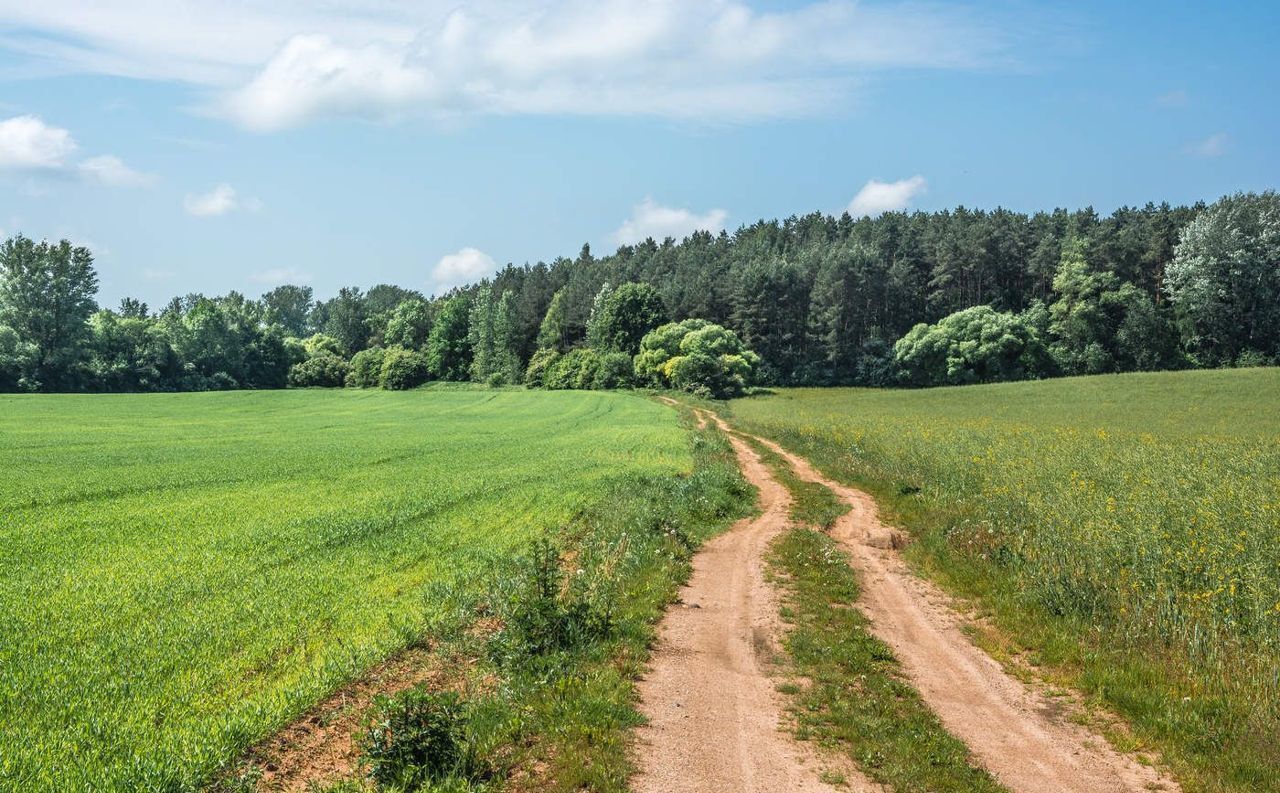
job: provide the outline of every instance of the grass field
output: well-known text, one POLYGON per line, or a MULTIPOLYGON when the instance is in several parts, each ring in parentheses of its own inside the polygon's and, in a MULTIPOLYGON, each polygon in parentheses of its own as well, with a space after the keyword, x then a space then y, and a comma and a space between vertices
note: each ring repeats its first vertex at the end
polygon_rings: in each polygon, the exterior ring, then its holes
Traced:
POLYGON ((742 428, 772 437, 836 476, 874 491, 888 511, 917 534, 911 558, 959 593, 977 598, 1011 641, 999 649, 1085 690, 1133 722, 1137 742, 1161 748, 1192 790, 1280 790, 1280 741, 1274 729, 1280 713, 1280 371, 1272 369, 1127 375, 922 391, 799 389, 731 402, 734 421, 742 428))
POLYGON ((621 478, 669 479, 691 469, 691 449, 673 411, 639 398, 603 393, 454 391, 395 393, 338 390, 191 394, 0 397, 0 638, 0 788, 18 790, 177 790, 195 787, 255 739, 279 726, 327 691, 417 637, 433 610, 422 594, 432 581, 471 586, 485 566, 598 503, 621 478))

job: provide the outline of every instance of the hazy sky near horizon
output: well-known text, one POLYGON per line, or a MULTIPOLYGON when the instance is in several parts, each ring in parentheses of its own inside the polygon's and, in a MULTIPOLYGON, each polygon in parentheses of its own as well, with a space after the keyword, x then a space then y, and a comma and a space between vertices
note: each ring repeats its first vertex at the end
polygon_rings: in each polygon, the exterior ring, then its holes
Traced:
POLYGON ((816 211, 874 213, 889 209, 1004 206, 1020 210, 1210 200, 1232 191, 1274 189, 1280 182, 1280 3, 1112 3, 634 0, 432 2, 261 0, 0 0, 0 233, 70 239, 95 250, 105 306, 131 294, 156 305, 185 292, 258 294, 284 281, 311 284, 322 297, 342 286, 388 282, 432 292, 486 275, 500 265, 574 255, 584 241, 605 252, 621 243, 816 211))

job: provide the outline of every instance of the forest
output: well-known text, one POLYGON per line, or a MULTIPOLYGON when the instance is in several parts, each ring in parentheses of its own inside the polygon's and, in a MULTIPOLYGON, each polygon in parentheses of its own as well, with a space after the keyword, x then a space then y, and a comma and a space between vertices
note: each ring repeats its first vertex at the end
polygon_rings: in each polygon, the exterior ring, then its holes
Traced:
POLYGON ((170 391, 327 386, 409 388, 432 379, 565 388, 671 386, 716 396, 733 395, 749 385, 932 385, 989 382, 1080 374, 1276 364, 1280 357, 1280 195, 1267 193, 1229 195, 1209 205, 1123 207, 1104 217, 1090 208, 1025 214, 1004 209, 895 212, 864 218, 816 213, 744 226, 733 233, 696 232, 682 240, 647 241, 598 258, 586 244, 576 257, 503 268, 490 278, 434 297, 399 286, 348 287, 321 301, 307 285, 282 285, 253 300, 236 291, 216 297, 188 293, 157 309, 128 297, 115 308, 100 308, 92 253, 85 248, 15 236, 0 245, 0 391, 170 391))

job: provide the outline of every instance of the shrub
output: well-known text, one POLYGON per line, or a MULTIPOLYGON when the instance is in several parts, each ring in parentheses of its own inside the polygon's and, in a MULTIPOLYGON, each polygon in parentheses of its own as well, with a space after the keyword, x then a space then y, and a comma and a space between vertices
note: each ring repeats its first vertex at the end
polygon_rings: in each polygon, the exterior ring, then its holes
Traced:
POLYGON ((599 390, 623 388, 631 388, 634 384, 634 368, 632 356, 617 351, 601 355, 590 387, 599 390))
POLYGON ((385 350, 381 347, 374 347, 357 353, 351 360, 346 382, 347 387, 366 388, 378 387, 381 382, 385 350))
POLYGON ((1033 378, 1052 371, 1053 365, 1045 346, 1025 319, 1018 315, 996 311, 989 306, 977 306, 953 313, 933 325, 918 324, 894 345, 894 350, 901 377, 906 384, 921 386, 985 383, 1033 378))
POLYGON ((577 348, 560 357, 547 369, 544 379, 544 386, 549 389, 565 389, 584 390, 592 388, 601 364, 601 354, 590 348, 577 348))
POLYGON ((516 572, 506 580, 494 600, 504 628, 490 640, 490 654, 499 665, 522 664, 579 647, 589 641, 610 636, 615 626, 613 598, 607 593, 589 586, 581 572, 566 576, 557 550, 549 541, 542 539, 535 543, 530 553, 516 560, 516 572))
POLYGON ((400 347, 390 347, 385 350, 381 372, 380 384, 386 390, 407 390, 422 384, 428 379, 429 373, 424 355, 400 347))
POLYGON ((348 374, 348 363, 338 356, 328 352, 321 352, 302 362, 293 365, 288 371, 288 384, 293 387, 342 387, 348 374))
POLYGON ((455 692, 432 692, 421 689, 411 689, 392 697, 378 697, 359 740, 371 778, 380 786, 413 791, 433 782, 467 777, 474 771, 475 759, 469 747, 467 732, 468 707, 455 692))
POLYGON ((545 383, 545 378, 550 367, 554 365, 560 357, 560 353, 554 349, 543 348, 536 351, 530 360, 525 373, 525 385, 531 387, 543 387, 545 383))
POLYGON ((309 358, 322 353, 329 353, 339 357, 343 354, 342 343, 334 337, 320 332, 302 340, 302 345, 309 358))
POLYGON ((721 326, 698 319, 691 319, 664 325, 647 334, 641 342, 640 351, 635 360, 634 371, 640 380, 658 387, 667 386, 714 398, 725 398, 740 395, 752 380, 760 363, 759 356, 745 346, 736 333, 721 326))

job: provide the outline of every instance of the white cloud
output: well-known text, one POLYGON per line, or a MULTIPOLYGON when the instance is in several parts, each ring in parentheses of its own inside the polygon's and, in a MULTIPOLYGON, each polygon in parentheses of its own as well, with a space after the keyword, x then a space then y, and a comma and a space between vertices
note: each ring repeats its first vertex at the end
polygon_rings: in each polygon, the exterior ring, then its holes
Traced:
POLYGON ((669 207, 658 204, 649 197, 633 207, 632 213, 613 234, 614 240, 620 244, 635 244, 649 238, 661 241, 668 237, 680 240, 699 230, 704 230, 716 233, 724 229, 729 214, 723 209, 712 209, 701 216, 687 209, 669 207))
POLYGON ((248 277, 255 283, 274 286, 288 283, 297 284, 304 284, 309 282, 312 278, 311 274, 294 267, 285 267, 281 268, 273 268, 253 273, 248 277))
POLYGON ((1210 158, 1224 155, 1229 142, 1229 136, 1224 132, 1219 132, 1211 135, 1203 140, 1190 144, 1187 148, 1188 152, 1198 156, 1210 158))
POLYGON ((185 81, 213 88, 212 109, 251 129, 274 130, 332 116, 381 120, 414 113, 437 117, 479 113, 639 115, 718 122, 845 111, 865 79, 879 69, 981 69, 1010 62, 1015 26, 956 5, 815 0, 794 8, 758 12, 742 0, 477 0, 460 5, 452 2, 394 3, 383 0, 338 0, 321 4, 295 0, 230 0, 224 3, 117 1, 99 9, 77 0, 7 3, 0 0, 0 45, 42 68, 185 81))
POLYGON ((102 155, 89 158, 81 162, 78 167, 81 173, 86 177, 110 186, 144 186, 154 183, 156 179, 155 175, 139 172, 129 167, 118 157, 111 155, 102 155))
MULTIPOLYGON (((16 171, 32 173, 67 174, 77 170, 83 178, 114 186, 130 186, 146 184, 154 181, 154 177, 131 169, 118 157, 111 155, 101 155, 88 158, 73 166, 70 159, 80 148, 68 129, 50 125, 35 115, 20 115, 0 122, 0 171, 16 171)), ((21 188, 28 194, 45 195, 49 192, 45 186, 32 182, 21 188)))
POLYGON ((319 115, 383 116, 426 97, 429 79, 426 75, 407 66, 400 55, 380 47, 371 46, 360 49, 345 49, 337 46, 326 36, 294 36, 250 83, 230 96, 225 105, 226 112, 246 128, 265 131, 294 126, 319 115))
POLYGON ((187 213, 196 217, 208 217, 219 216, 241 210, 253 212, 261 210, 262 202, 255 198, 239 196, 234 188, 222 182, 207 193, 199 194, 188 194, 184 199, 183 205, 187 213))
POLYGON ((431 284, 438 293, 443 293, 454 287, 474 282, 494 273, 497 269, 496 263, 490 256, 475 248, 465 247, 454 253, 443 256, 431 271, 431 284))
POLYGON ((67 158, 79 148, 68 130, 48 125, 35 115, 21 115, 0 122, 0 169, 25 170, 60 170, 65 166, 67 158))
POLYGON ((908 208, 915 197, 927 189, 927 181, 921 174, 893 182, 884 182, 874 179, 869 180, 859 191, 849 203, 847 209, 850 215, 856 218, 869 215, 874 216, 887 212, 898 211, 908 208))
POLYGON ((171 270, 148 268, 141 270, 141 275, 144 280, 151 281, 164 281, 172 279, 177 274, 171 270))
POLYGON ((1156 98, 1156 103, 1163 107, 1181 107, 1186 106, 1189 102, 1189 94, 1184 90, 1178 89, 1164 93, 1156 98))

